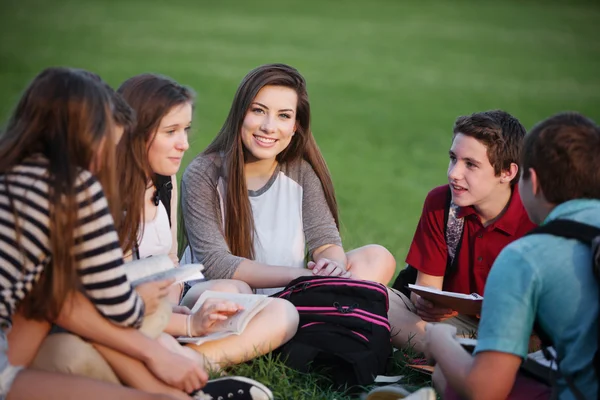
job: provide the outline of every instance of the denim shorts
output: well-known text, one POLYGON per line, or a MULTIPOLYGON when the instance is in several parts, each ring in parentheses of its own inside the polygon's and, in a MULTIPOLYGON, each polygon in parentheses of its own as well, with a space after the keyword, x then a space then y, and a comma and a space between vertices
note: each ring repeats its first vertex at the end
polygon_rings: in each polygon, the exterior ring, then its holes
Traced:
POLYGON ((5 400, 9 392, 16 375, 24 368, 22 367, 17 367, 10 364, 8 358, 8 343, 6 335, 7 331, 7 327, 0 327, 0 400, 5 400))

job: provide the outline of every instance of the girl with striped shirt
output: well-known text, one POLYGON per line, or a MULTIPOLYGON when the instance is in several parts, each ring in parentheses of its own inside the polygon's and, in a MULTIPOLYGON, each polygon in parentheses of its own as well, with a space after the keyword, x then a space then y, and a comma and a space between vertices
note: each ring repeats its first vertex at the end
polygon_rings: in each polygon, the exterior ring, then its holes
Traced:
MULTIPOLYGON (((162 294, 159 285, 144 287, 142 296, 132 289, 122 269, 122 252, 112 219, 119 214, 119 201, 114 196, 114 127, 110 94, 99 80, 84 71, 65 68, 48 68, 35 78, 23 95, 0 138, 0 345, 0 398, 48 398, 49 393, 61 399, 88 399, 123 398, 142 399, 165 398, 81 378, 32 370, 17 365, 27 365, 31 355, 18 351, 22 348, 36 350, 50 327, 50 320, 72 331, 85 331, 86 317, 95 313, 114 324, 127 328, 140 326, 145 311, 150 312, 162 294), (74 312, 85 308, 88 314, 74 312)), ((141 360, 160 378, 190 390, 198 389, 206 379, 206 373, 188 360, 152 345, 153 341, 134 329, 121 329, 120 345, 141 360)), ((101 343, 107 341, 103 331, 86 333, 101 343)))

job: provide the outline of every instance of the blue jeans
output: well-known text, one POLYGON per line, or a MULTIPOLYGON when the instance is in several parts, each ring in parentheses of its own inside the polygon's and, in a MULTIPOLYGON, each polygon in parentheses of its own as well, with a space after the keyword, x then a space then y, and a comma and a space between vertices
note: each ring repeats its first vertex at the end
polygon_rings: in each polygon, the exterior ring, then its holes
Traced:
POLYGON ((0 326, 0 400, 5 400, 9 392, 16 375, 24 368, 11 365, 8 359, 8 343, 6 335, 9 327, 5 326, 0 326))

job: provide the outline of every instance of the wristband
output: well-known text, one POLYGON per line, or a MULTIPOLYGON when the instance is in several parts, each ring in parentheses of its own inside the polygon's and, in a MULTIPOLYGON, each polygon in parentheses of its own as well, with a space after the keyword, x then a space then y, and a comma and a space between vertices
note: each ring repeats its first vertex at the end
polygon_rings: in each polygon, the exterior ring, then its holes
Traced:
POLYGON ((187 337, 192 337, 191 328, 191 320, 192 316, 191 314, 187 316, 186 321, 186 331, 187 337))

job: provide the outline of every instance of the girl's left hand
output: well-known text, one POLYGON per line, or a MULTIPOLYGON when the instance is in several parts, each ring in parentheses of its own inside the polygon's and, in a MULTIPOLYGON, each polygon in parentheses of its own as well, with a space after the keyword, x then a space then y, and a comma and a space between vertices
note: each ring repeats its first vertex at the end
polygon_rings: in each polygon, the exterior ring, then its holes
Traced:
POLYGON ((320 258, 317 262, 311 261, 307 263, 307 268, 312 270, 313 275, 338 277, 349 278, 353 275, 343 267, 336 262, 325 258, 320 258))
POLYGON ((193 337, 202 336, 213 332, 215 325, 223 321, 236 314, 238 311, 243 310, 243 307, 233 302, 220 299, 207 299, 199 310, 191 316, 191 332, 193 337))

